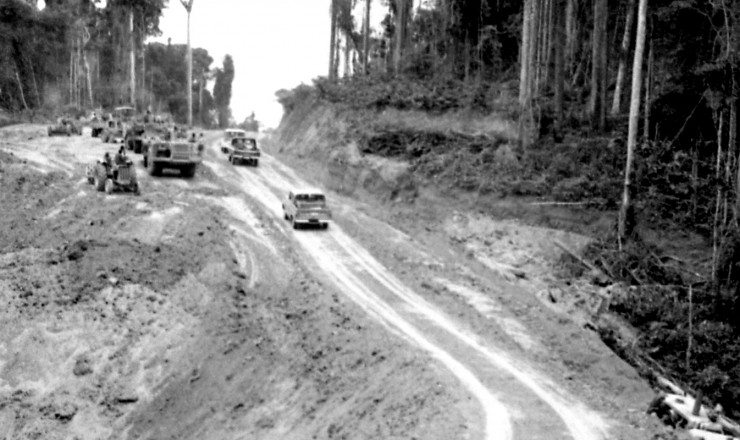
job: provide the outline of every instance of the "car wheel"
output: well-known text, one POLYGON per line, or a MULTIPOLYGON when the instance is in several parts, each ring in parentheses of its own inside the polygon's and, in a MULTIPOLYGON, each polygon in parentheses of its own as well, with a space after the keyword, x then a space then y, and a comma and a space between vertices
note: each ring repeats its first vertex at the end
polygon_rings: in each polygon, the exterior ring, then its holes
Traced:
POLYGON ((328 229, 329 224, 327 223, 323 223, 321 226, 321 228, 325 230, 328 229))
POLYGON ((109 178, 105 181, 104 185, 105 193, 107 194, 111 194, 113 191, 114 186, 113 181, 113 180, 109 178))

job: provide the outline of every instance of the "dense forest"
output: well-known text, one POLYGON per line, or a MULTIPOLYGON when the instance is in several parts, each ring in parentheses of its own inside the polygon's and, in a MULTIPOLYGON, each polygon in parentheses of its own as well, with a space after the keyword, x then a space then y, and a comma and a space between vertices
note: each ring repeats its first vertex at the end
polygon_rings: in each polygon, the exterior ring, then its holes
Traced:
MULTIPOLYGON (((740 398, 740 170, 737 111, 740 34, 740 2, 685 0, 330 0, 331 31, 328 72, 312 86, 276 94, 288 113, 301 96, 311 95, 349 109, 381 110, 389 107, 435 113, 462 112, 499 115, 519 122, 518 142, 512 147, 520 160, 513 172, 497 174, 501 193, 587 204, 597 210, 620 212, 613 231, 591 248, 588 257, 612 282, 624 287, 622 295, 612 300, 612 308, 641 332, 636 344, 643 354, 657 361, 662 371, 738 415, 740 398), (368 24, 375 7, 386 13, 380 28, 372 29, 368 24)), ((445 133, 397 133, 382 139, 433 139, 435 144, 409 156, 405 148, 388 148, 421 165, 424 152, 439 148, 465 148, 464 139, 445 133)), ((501 141, 474 138, 470 151, 499 148, 501 141)))
MULTIPOLYGON (((146 42, 147 37, 159 35, 159 21, 167 0, 110 0, 103 6, 95 0, 47 0, 45 9, 39 10, 35 0, 0 0, 0 108, 12 113, 51 116, 60 112, 77 115, 93 109, 109 109, 114 106, 135 104, 138 109, 171 114, 177 122, 187 121, 187 46, 146 42)), ((217 124, 220 119, 228 121, 231 84, 234 75, 233 62, 228 55, 222 68, 212 68, 213 59, 205 48, 193 48, 192 107, 195 122, 206 127, 217 124), (218 90, 227 90, 215 98, 206 86, 214 80, 218 90)))

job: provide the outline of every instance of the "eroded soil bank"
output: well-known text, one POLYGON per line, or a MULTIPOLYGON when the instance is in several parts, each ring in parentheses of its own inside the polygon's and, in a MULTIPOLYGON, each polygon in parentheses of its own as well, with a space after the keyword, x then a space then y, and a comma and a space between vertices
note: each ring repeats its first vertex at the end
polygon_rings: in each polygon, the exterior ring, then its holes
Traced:
POLYGON ((363 314, 355 305, 314 276, 292 244, 273 224, 275 220, 246 195, 236 194, 227 176, 216 176, 209 167, 202 167, 194 180, 182 180, 172 175, 157 179, 148 177, 135 156, 144 195, 96 193, 84 179, 84 164, 111 148, 90 137, 46 138, 43 127, 27 125, 0 129, 0 397, 0 439, 61 439, 414 438, 466 438, 477 410, 448 373, 363 314), (236 201, 240 210, 248 210, 253 223, 245 223, 227 210, 236 201))

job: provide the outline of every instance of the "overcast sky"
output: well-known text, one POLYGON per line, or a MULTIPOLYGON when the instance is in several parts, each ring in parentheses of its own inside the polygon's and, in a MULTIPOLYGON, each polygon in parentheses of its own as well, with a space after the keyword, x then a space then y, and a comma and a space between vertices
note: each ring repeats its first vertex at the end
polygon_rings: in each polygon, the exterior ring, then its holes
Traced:
MULTIPOLYGON (((291 88, 303 82, 309 83, 312 78, 326 74, 328 68, 329 16, 329 0, 194 0, 191 22, 191 42, 193 46, 205 48, 214 59, 213 67, 221 66, 225 55, 230 54, 234 59, 236 76, 233 84, 231 106, 235 119, 240 122, 253 111, 258 119, 268 126, 277 126, 283 111, 275 98, 275 91, 284 88, 291 88)), ((186 43, 187 15, 179 0, 170 0, 168 8, 164 12, 159 25, 163 35, 153 40, 165 42, 171 37, 173 44, 186 43)))

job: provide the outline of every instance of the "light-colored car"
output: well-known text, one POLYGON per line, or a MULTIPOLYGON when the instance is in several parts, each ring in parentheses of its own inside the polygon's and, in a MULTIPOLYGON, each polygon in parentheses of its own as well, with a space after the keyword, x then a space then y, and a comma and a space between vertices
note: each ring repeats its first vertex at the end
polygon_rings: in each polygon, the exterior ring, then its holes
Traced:
POLYGON ((233 138, 228 153, 228 161, 234 165, 244 162, 250 165, 258 166, 259 161, 261 154, 260 150, 257 146, 256 140, 251 138, 233 138))
POLYGON ((325 195, 320 191, 316 189, 299 189, 301 190, 290 191, 282 204, 283 211, 285 219, 291 221, 293 228, 296 229, 304 225, 312 225, 326 229, 332 218, 332 214, 327 205, 325 195))
POLYGON ((247 138, 246 131, 241 129, 227 129, 224 131, 224 135, 220 143, 220 148, 221 152, 225 154, 229 154, 232 144, 232 140, 240 138, 247 138))

